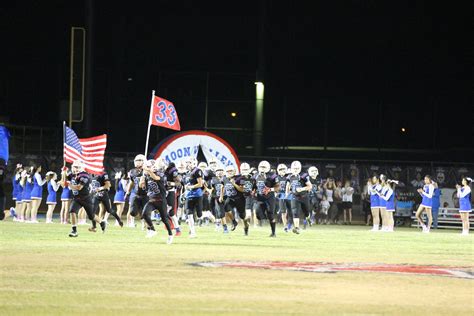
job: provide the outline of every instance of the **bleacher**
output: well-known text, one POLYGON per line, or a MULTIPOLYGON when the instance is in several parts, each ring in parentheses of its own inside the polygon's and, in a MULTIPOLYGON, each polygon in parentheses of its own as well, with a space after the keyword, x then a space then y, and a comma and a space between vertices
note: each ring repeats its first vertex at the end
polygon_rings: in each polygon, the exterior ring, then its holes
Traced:
MULTIPOLYGON (((459 208, 440 208, 438 215, 438 228, 451 229, 461 229, 462 223, 459 212, 459 208)), ((470 230, 474 230, 474 213, 471 212, 469 217, 470 225, 470 230)), ((414 212, 411 217, 412 221, 412 227, 419 227, 418 221, 416 220, 414 212)), ((423 213, 423 218, 426 222, 427 218, 425 213, 423 213)))

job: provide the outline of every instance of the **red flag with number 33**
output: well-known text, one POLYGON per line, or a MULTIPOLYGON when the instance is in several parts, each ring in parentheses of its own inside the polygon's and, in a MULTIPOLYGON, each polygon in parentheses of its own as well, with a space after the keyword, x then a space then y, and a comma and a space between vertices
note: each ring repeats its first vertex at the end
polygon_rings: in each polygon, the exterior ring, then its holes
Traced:
POLYGON ((180 125, 176 110, 172 102, 154 95, 152 107, 152 113, 151 124, 154 125, 175 130, 180 131, 180 125))

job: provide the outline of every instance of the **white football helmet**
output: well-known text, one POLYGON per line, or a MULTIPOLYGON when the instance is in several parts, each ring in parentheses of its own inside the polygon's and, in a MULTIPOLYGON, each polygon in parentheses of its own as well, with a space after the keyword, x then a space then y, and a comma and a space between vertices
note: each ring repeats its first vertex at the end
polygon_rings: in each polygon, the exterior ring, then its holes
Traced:
POLYGON ((278 175, 283 176, 285 176, 287 173, 287 166, 284 164, 279 164, 277 168, 278 175))
POLYGON ((217 170, 218 164, 217 160, 213 158, 213 160, 212 158, 209 162, 209 168, 213 171, 215 172, 217 170))
POLYGON ((145 155, 141 154, 140 154, 136 156, 134 160, 134 164, 135 168, 141 168, 146 159, 145 155))
POLYGON ((248 176, 250 173, 250 165, 247 163, 242 163, 240 166, 240 171, 241 175, 246 176, 248 176))
POLYGON ((200 169, 203 171, 208 168, 208 166, 206 162, 199 162, 198 167, 200 169))
POLYGON ((224 175, 224 169, 221 167, 217 167, 215 171, 217 177, 222 178, 224 175))
POLYGON ((291 170, 292 174, 296 175, 300 173, 302 168, 301 163, 298 161, 293 161, 291 165, 291 170))
POLYGON ((160 157, 155 160, 155 166, 157 170, 162 170, 166 169, 167 165, 166 160, 164 158, 160 157))
POLYGON ((155 166, 155 160, 151 159, 149 160, 147 160, 144 164, 144 166, 148 169, 154 170, 155 166))
POLYGON ((230 165, 225 168, 225 172, 227 177, 233 177, 236 173, 236 172, 235 168, 231 165, 230 165))
POLYGON ((84 162, 81 160, 75 160, 72 164, 72 172, 75 174, 80 173, 78 172, 83 172, 85 168, 84 162))
POLYGON ((319 173, 318 168, 314 167, 316 166, 311 166, 308 170, 308 174, 309 174, 311 178, 315 179, 318 175, 319 173))
POLYGON ((197 159, 193 157, 189 157, 186 161, 186 168, 189 170, 193 170, 197 165, 197 159))
POLYGON ((264 160, 265 161, 261 161, 258 166, 258 172, 262 174, 265 174, 269 172, 271 168, 270 165, 270 163, 268 161, 264 160))

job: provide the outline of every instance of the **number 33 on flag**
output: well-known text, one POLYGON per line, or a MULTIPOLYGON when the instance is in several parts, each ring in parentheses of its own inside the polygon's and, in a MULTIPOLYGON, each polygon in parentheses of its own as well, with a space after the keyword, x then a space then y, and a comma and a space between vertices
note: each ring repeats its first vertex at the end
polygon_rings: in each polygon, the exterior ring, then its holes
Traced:
POLYGON ((172 102, 154 95, 152 106, 152 111, 151 124, 154 125, 163 127, 175 130, 180 130, 180 125, 176 110, 172 102))

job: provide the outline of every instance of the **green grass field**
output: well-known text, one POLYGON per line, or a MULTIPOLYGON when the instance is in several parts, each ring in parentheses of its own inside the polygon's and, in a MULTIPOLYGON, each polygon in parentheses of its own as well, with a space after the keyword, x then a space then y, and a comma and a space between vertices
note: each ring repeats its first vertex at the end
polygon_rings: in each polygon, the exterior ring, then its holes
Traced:
POLYGON ((288 271, 229 268, 205 268, 188 265, 193 262, 216 260, 252 260, 305 261, 430 264, 474 267, 474 236, 461 236, 459 231, 441 230, 426 234, 414 229, 399 229, 394 233, 372 233, 367 226, 319 226, 303 231, 301 235, 285 234, 279 226, 276 239, 269 239, 269 227, 252 228, 248 237, 243 236, 242 227, 228 235, 215 232, 213 226, 198 228, 198 238, 190 239, 186 236, 176 237, 173 245, 166 245, 166 235, 162 225, 157 228, 159 234, 152 239, 144 238, 145 233, 138 229, 110 227, 105 234, 87 232, 87 226, 78 226, 79 238, 68 238, 69 226, 54 224, 24 224, 0 221, 0 315, 20 314, 35 315, 72 314, 155 315, 173 314, 180 315, 269 315, 380 314, 403 315, 474 315, 474 280, 445 277, 366 272, 313 273, 288 271))

